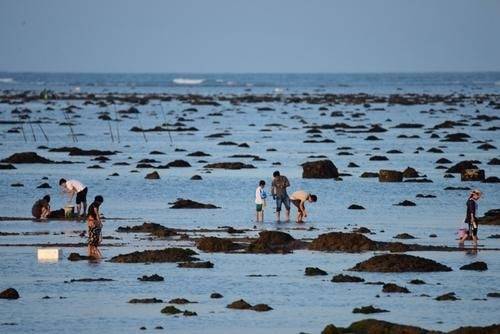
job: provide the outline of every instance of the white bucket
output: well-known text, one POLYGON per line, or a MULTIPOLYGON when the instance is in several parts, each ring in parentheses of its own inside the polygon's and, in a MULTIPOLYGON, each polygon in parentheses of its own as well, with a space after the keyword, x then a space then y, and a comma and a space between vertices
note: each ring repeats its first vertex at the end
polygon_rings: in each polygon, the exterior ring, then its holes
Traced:
POLYGON ((41 262, 56 262, 60 259, 62 255, 62 251, 58 248, 39 248, 38 250, 37 248, 37 253, 38 261, 41 262))

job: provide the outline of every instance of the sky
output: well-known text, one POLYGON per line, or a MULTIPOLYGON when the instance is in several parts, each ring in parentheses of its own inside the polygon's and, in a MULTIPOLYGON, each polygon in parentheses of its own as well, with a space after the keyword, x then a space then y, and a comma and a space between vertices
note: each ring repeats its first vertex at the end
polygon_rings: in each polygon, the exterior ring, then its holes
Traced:
POLYGON ((500 0, 289 0, 84 0, 0 0, 0 71, 49 72, 230 73, 284 73, 435 72, 500 71, 500 0))

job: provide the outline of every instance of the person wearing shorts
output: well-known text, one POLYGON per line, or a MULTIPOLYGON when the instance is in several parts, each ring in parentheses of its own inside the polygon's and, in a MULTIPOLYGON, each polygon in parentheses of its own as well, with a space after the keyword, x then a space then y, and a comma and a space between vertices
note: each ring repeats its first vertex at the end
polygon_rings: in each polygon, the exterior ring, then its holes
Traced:
POLYGON ((463 243, 466 239, 472 238, 474 244, 477 244, 478 239, 477 237, 478 227, 478 223, 476 215, 477 211, 477 206, 478 208, 477 202, 480 198, 482 194, 480 190, 473 190, 470 194, 466 204, 466 216, 464 222, 467 223, 469 228, 467 233, 460 239, 460 243, 463 243))
POLYGON ((287 193, 286 188, 290 186, 289 181, 286 176, 282 176, 278 170, 273 173, 273 178, 271 188, 271 193, 273 197, 276 201, 276 219, 279 223, 280 219, 280 213, 283 204, 286 210, 286 214, 285 221, 289 223, 290 209, 290 199, 287 193))
POLYGON ((86 200, 88 190, 86 186, 83 185, 80 181, 74 180, 66 180, 62 177, 59 182, 62 191, 70 196, 69 202, 71 202, 76 193, 77 216, 79 216, 83 205, 83 209, 82 216, 83 216, 87 210, 87 198, 86 200))
POLYGON ((265 182, 264 180, 259 180, 259 185, 256 190, 255 198, 256 210, 256 222, 263 222, 264 220, 264 213, 263 209, 265 205, 265 200, 267 196, 265 190, 264 192, 265 182))
POLYGON ((291 202, 296 206, 298 210, 297 217, 297 223, 303 223, 303 218, 307 217, 307 213, 305 207, 305 203, 308 202, 312 203, 317 201, 317 196, 301 190, 294 192, 290 197, 291 202))

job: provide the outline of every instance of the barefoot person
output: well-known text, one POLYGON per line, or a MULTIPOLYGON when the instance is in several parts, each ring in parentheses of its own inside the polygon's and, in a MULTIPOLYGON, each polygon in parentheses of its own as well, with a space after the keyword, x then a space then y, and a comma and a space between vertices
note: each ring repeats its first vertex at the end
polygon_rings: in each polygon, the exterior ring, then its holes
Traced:
POLYGON ((478 223, 476 215, 478 206, 477 202, 480 198, 482 194, 480 190, 473 190, 470 194, 466 204, 466 216, 464 222, 468 224, 468 232, 460 239, 460 243, 462 243, 469 238, 472 237, 473 243, 477 244, 478 239, 477 237, 478 227, 478 223))
POLYGON ((42 199, 37 200, 32 207, 32 215, 37 219, 46 219, 49 217, 50 213, 50 199, 51 199, 49 195, 45 195, 42 199))
POLYGON ((80 216, 80 211, 83 205, 82 217, 84 215, 87 209, 87 200, 86 198, 88 189, 80 181, 74 180, 66 180, 62 177, 59 182, 62 191, 70 196, 68 201, 71 202, 76 193, 77 216, 80 216))
POLYGON ((98 259, 102 257, 102 255, 98 248, 101 242, 102 238, 102 223, 100 213, 100 206, 103 202, 103 196, 96 196, 93 203, 89 207, 87 218, 88 232, 88 252, 89 256, 98 259))
POLYGON ((291 202, 296 206, 298 210, 297 217, 297 223, 303 223, 303 218, 307 217, 307 213, 305 207, 305 203, 308 202, 312 203, 317 201, 317 196, 315 195, 302 190, 301 190, 294 192, 290 197, 291 202))
POLYGON ((263 222, 264 220, 264 214, 265 200, 267 196, 266 192, 264 191, 265 181, 263 180, 259 180, 259 185, 256 190, 255 198, 256 210, 256 222, 263 222))
POLYGON ((286 176, 282 176, 278 170, 273 173, 273 179, 271 189, 271 194, 276 201, 276 219, 279 223, 280 219, 280 213, 282 205, 284 205, 286 210, 286 214, 285 221, 288 222, 290 213, 290 199, 287 193, 286 188, 290 186, 289 181, 286 176))

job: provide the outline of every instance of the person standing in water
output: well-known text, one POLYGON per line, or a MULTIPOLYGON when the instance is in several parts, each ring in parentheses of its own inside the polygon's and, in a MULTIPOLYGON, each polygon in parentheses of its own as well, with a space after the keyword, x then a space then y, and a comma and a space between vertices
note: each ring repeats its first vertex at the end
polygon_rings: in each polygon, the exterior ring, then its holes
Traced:
POLYGON ((289 181, 286 176, 282 176, 278 170, 273 173, 273 178, 271 188, 271 194, 276 201, 276 219, 279 223, 280 219, 280 213, 282 205, 286 206, 285 207, 286 211, 285 221, 289 223, 290 209, 290 199, 287 193, 286 188, 290 186, 289 181))
POLYGON ((267 196, 266 192, 264 191, 265 181, 260 179, 259 184, 259 185, 256 190, 255 198, 256 210, 256 222, 264 222, 264 214, 265 200, 267 196))
POLYGON ((302 190, 298 190, 300 191, 295 191, 290 197, 291 202, 296 206, 298 210, 297 217, 297 223, 303 223, 303 218, 307 217, 307 213, 305 207, 305 203, 308 202, 312 203, 317 201, 317 196, 315 195, 302 190))
POLYGON ((462 243, 470 237, 472 237, 473 243, 477 244, 478 239, 477 236, 478 229, 477 210, 478 206, 477 202, 480 198, 482 194, 480 190, 473 190, 470 194, 469 198, 466 203, 466 216, 464 222, 467 223, 469 228, 467 233, 460 239, 460 243, 462 243))
POLYGON ((62 191, 70 196, 69 201, 70 203, 76 193, 77 216, 80 216, 80 211, 83 205, 82 217, 84 216, 87 210, 87 200, 86 198, 88 190, 86 186, 83 185, 80 181, 74 180, 68 180, 61 178, 59 182, 59 187, 60 185, 62 191))
POLYGON ((89 207, 87 216, 88 236, 88 251, 89 257, 92 257, 96 259, 99 259, 103 256, 98 248, 102 240, 102 226, 103 226, 100 214, 100 207, 103 202, 103 197, 99 195, 95 197, 94 201, 89 207))

